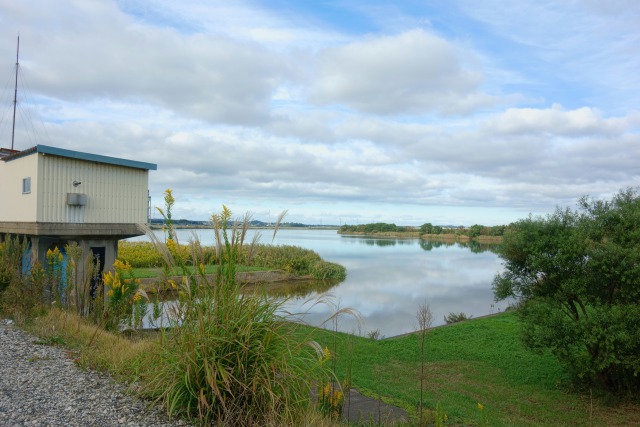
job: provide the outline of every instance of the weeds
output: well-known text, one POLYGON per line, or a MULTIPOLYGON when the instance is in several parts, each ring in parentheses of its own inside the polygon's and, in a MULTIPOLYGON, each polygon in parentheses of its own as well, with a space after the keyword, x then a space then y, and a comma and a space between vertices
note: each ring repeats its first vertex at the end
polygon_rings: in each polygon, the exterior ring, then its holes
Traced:
POLYGON ((428 330, 431 326, 433 321, 433 315, 428 304, 424 303, 421 303, 418 308, 416 315, 418 323, 420 339, 420 389, 419 414, 420 426, 424 425, 424 417, 423 419, 424 411, 424 399, 423 399, 425 384, 425 374, 426 356, 425 351, 426 337, 428 330))
POLYGON ((108 330, 118 330, 122 327, 127 327, 135 329, 142 329, 142 321, 147 312, 147 304, 148 298, 145 292, 139 288, 140 280, 136 278, 132 271, 132 267, 127 263, 117 260, 114 264, 114 272, 108 272, 103 275, 104 285, 108 290, 106 297, 107 304, 105 314, 105 328, 108 330))
POLYGON ((272 299, 261 293, 248 294, 241 291, 235 280, 236 266, 244 251, 248 215, 240 222, 233 222, 230 230, 231 212, 224 206, 221 214, 213 216, 219 270, 213 284, 204 272, 202 256, 197 244, 191 243, 190 261, 199 268, 192 272, 185 266, 185 258, 176 256, 159 241, 154 241, 171 270, 175 267, 183 269, 182 283, 177 284, 179 299, 169 315, 170 333, 163 333, 155 373, 149 379, 146 392, 163 403, 170 415, 182 414, 203 424, 240 425, 295 424, 295 420, 309 403, 310 386, 320 377, 324 366, 319 362, 318 345, 309 346, 306 338, 295 332, 296 327, 282 312, 283 301, 272 299))
POLYGON ((4 241, 0 242, 0 294, 19 278, 21 272, 17 267, 22 265, 23 258, 28 249, 28 245, 26 239, 15 236, 13 237, 7 237, 4 241))

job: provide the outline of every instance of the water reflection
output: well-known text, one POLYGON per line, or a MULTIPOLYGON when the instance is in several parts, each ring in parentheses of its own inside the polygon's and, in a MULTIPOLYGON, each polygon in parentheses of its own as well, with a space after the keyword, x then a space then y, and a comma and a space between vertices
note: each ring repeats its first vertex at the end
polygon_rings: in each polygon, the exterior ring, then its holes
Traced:
MULTIPOLYGON (((338 235, 335 230, 280 230, 273 244, 302 246, 318 252, 324 259, 344 265, 347 269, 347 279, 339 284, 291 283, 273 290, 282 294, 288 293, 293 296, 287 303, 287 309, 292 312, 308 312, 303 320, 311 324, 319 325, 331 315, 335 308, 322 304, 313 306, 307 300, 331 294, 336 305, 356 309, 362 314, 363 323, 359 324, 353 319, 345 316, 339 319, 338 327, 341 331, 364 334, 379 329, 382 335, 391 336, 413 331, 416 327, 416 312, 420 303, 428 303, 434 315, 434 325, 443 324, 443 319, 449 312, 461 312, 476 317, 503 310, 507 307, 508 302, 494 303, 491 285, 494 276, 502 270, 501 259, 494 253, 495 246, 472 243, 429 241, 417 239, 381 239, 338 235)), ((213 234, 205 230, 200 237, 204 245, 213 245, 213 234)), ((190 231, 178 236, 182 242, 187 242, 190 231)), ((251 242, 252 234, 246 238, 251 242)))
POLYGON ((415 239, 408 239, 386 238, 373 238, 360 236, 342 235, 341 236, 342 239, 353 239, 353 242, 370 246, 375 246, 384 247, 400 245, 413 245, 415 239))
POLYGON ((260 291, 264 291, 267 295, 275 297, 307 298, 312 294, 320 294, 328 292, 342 282, 335 280, 296 280, 289 282, 282 282, 263 284, 256 284, 244 285, 242 288, 249 292, 260 291))
POLYGON ((462 242, 442 240, 428 240, 424 239, 419 241, 419 244, 424 251, 429 251, 443 247, 450 247, 452 246, 469 249, 472 253, 481 253, 487 251, 491 251, 497 254, 498 245, 494 244, 480 243, 476 241, 462 242))
MULTIPOLYGON (((246 284, 242 286, 243 291, 250 293, 255 292, 262 292, 271 297, 278 299, 283 299, 302 301, 308 300, 311 295, 318 295, 325 294, 341 282, 334 280, 297 280, 289 282, 280 282, 263 284, 259 283, 246 284)), ((160 303, 161 319, 153 320, 153 303, 147 304, 147 312, 143 319, 143 327, 154 329, 164 325, 170 325, 171 312, 175 310, 178 298, 178 292, 171 289, 154 294, 150 294, 152 299, 160 303)))

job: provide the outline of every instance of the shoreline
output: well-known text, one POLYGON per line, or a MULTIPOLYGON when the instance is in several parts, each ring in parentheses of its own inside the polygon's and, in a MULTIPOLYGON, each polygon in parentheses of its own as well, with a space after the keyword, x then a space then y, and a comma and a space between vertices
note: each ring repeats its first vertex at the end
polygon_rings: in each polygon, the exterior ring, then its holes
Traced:
POLYGON ((350 232, 342 233, 338 231, 338 234, 342 236, 366 237, 373 238, 385 238, 408 239, 416 239, 449 242, 454 242, 467 243, 473 241, 478 243, 495 244, 502 243, 503 237, 501 236, 489 236, 483 235, 472 238, 466 235, 455 234, 451 233, 443 234, 421 234, 418 232, 375 232, 371 233, 367 232, 350 232))
MULTIPOLYGON (((299 276, 280 270, 269 270, 265 271, 236 272, 236 281, 241 286, 254 286, 260 284, 278 284, 291 283, 316 280, 310 275, 299 276)), ((164 285, 162 288, 154 287, 161 279, 160 277, 152 277, 150 278, 140 278, 140 285, 143 290, 148 293, 163 292, 171 290, 164 285)), ((183 276, 172 276, 168 278, 175 281, 181 281, 183 276)), ((208 274, 207 279, 215 282, 216 274, 208 274)))

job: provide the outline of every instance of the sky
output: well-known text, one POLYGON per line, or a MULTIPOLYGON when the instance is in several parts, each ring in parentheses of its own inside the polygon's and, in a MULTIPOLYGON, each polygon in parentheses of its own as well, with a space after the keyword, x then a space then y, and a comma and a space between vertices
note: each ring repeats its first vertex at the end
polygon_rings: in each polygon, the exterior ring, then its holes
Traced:
POLYGON ((3 88, 0 109, 0 146, 10 147, 17 36, 20 35, 20 65, 15 147, 21 150, 40 144, 158 164, 158 170, 150 172, 149 185, 153 206, 162 206, 163 190, 171 188, 176 199, 174 218, 207 219, 224 204, 239 216, 249 211, 255 220, 274 221, 280 212, 288 210, 285 221, 324 225, 387 222, 402 225, 499 225, 551 212, 557 207, 575 207, 579 197, 609 198, 621 189, 640 185, 640 3, 636 0, 398 0, 256 1, 176 0, 0 0, 0 82, 3 88))

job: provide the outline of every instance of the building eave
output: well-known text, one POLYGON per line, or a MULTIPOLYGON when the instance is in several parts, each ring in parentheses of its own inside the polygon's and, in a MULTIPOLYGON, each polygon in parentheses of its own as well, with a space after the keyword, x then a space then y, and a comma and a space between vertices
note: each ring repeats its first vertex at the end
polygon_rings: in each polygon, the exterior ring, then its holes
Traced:
POLYGON ((51 237, 63 239, 80 239, 95 238, 122 239, 144 235, 144 225, 127 223, 54 223, 32 222, 0 222, 0 233, 5 234, 32 236, 51 237))
POLYGON ((37 153, 87 161, 145 170, 157 170, 156 164, 106 156, 82 152, 43 145, 38 145, 28 149, 0 158, 0 160, 7 162, 21 158, 32 154, 37 153))

